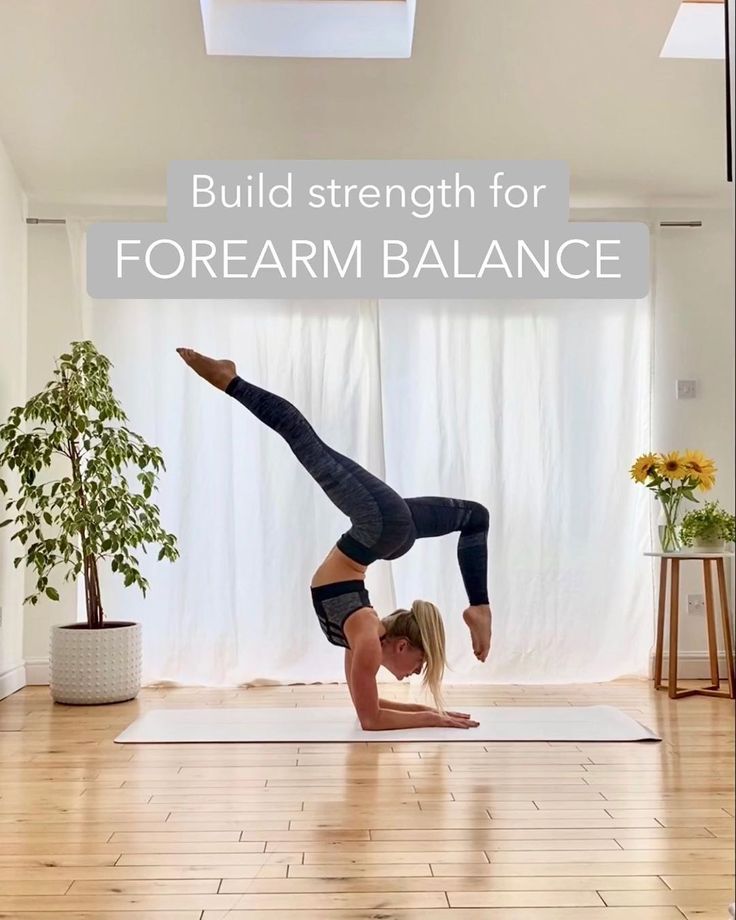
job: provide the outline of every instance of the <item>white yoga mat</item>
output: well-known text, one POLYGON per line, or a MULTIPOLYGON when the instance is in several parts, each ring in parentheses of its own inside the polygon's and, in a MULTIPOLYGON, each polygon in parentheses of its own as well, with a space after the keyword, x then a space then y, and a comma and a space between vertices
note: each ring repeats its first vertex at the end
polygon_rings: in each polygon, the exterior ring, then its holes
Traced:
POLYGON ((473 716, 481 725, 473 729, 433 729, 429 728, 374 732, 363 731, 352 708, 318 708, 158 709, 147 712, 134 722, 114 740, 120 743, 148 743, 227 742, 250 743, 307 742, 344 742, 489 741, 655 741, 662 740, 647 728, 616 708, 607 706, 582 707, 470 707, 473 716))

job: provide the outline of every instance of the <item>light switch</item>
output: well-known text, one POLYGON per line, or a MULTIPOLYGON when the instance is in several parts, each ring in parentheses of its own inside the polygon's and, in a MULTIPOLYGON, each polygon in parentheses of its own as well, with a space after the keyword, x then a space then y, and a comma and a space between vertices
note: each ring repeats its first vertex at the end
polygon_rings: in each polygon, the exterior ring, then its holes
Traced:
POLYGON ((692 399, 696 397, 696 380, 677 380, 676 392, 677 394, 677 399, 692 399))

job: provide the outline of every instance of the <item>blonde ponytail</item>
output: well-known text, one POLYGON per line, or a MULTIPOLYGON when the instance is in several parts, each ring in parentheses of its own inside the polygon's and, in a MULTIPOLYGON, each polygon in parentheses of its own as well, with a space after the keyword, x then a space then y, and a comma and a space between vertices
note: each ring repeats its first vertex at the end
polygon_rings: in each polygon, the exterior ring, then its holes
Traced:
POLYGON ((387 637, 405 638, 413 645, 423 651, 425 658, 425 663, 422 676, 423 686, 431 693, 438 711, 445 712, 442 697, 442 683, 446 662, 446 645, 444 625, 438 608, 428 601, 414 600, 410 610, 399 609, 383 620, 387 637))

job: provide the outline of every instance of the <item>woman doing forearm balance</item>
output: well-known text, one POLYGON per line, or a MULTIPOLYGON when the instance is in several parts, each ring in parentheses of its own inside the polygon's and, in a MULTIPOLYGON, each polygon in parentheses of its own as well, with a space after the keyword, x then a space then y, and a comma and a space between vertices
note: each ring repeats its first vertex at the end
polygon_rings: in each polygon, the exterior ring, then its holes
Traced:
POLYGON ((446 712, 441 703, 441 682, 445 667, 445 633, 439 610, 429 602, 416 600, 409 610, 400 609, 381 619, 373 608, 364 584, 366 569, 373 561, 395 559, 407 553, 416 539, 459 532, 458 561, 470 604, 462 616, 470 630, 475 656, 485 662, 490 647, 491 615, 487 590, 487 556, 488 512, 480 503, 441 497, 403 498, 382 481, 324 443, 304 417, 291 403, 240 378, 232 361, 211 359, 190 349, 179 348, 178 353, 200 376, 238 401, 285 439, 294 454, 331 500, 350 519, 352 526, 342 535, 315 573, 311 585, 312 600, 321 628, 330 643, 345 648, 345 672, 350 693, 362 727, 367 730, 386 730, 416 727, 447 727, 468 728, 477 725, 467 714, 446 712), (434 697, 437 709, 379 699, 376 676, 381 665, 400 680, 412 674, 423 674, 424 682, 434 697))

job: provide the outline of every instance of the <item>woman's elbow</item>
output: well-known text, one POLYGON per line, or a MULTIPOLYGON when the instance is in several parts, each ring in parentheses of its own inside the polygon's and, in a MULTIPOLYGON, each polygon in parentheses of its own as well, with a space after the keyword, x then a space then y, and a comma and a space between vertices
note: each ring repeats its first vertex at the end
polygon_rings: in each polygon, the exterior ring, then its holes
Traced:
POLYGON ((379 712, 372 713, 358 713, 358 717, 362 730, 367 731, 375 731, 379 729, 379 712))

